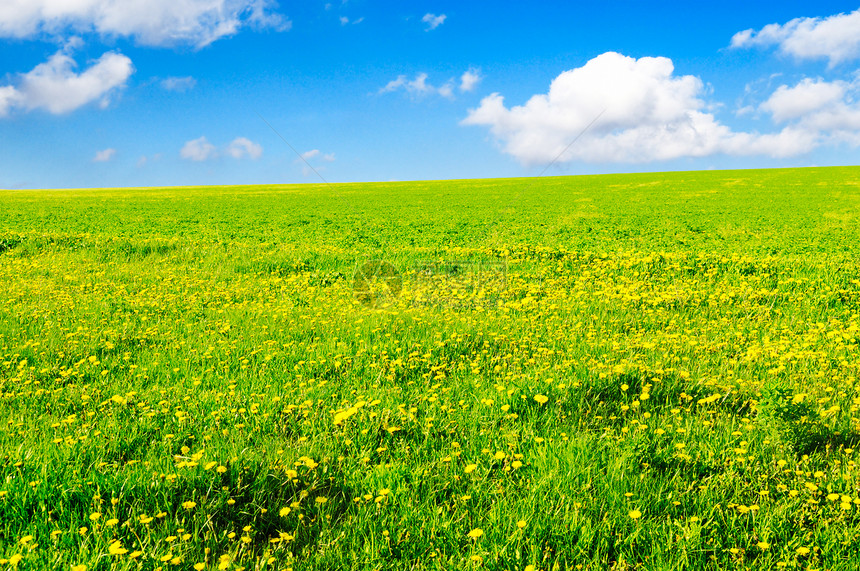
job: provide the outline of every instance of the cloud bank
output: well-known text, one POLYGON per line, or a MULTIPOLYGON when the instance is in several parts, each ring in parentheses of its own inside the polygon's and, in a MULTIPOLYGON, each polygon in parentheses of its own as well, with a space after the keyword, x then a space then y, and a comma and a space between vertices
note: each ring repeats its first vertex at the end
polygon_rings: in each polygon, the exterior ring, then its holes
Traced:
POLYGON ((235 34, 244 27, 273 28, 279 30, 289 29, 291 22, 272 10, 273 3, 269 0, 12 0, 0 2, 0 37, 25 38, 46 34, 53 35, 94 32, 107 37, 123 36, 135 38, 140 44, 154 46, 188 44, 203 47, 221 38, 235 34))
POLYGON ((524 105, 507 108, 500 94, 494 93, 484 98, 476 109, 471 109, 461 125, 487 126, 505 152, 526 165, 548 164, 553 161, 618 162, 636 163, 720 154, 786 157, 807 152, 817 145, 817 135, 796 125, 788 125, 775 134, 735 132, 706 111, 706 104, 701 98, 705 86, 696 76, 675 76, 672 60, 662 57, 631 58, 614 52, 607 52, 588 61, 584 66, 564 72, 552 81, 548 94, 533 95, 524 105), (597 120, 569 150, 565 148, 599 116, 597 120))
POLYGON ((796 18, 784 24, 770 24, 757 31, 750 29, 739 32, 733 36, 730 46, 734 48, 763 47, 777 46, 782 53, 801 59, 827 59, 831 67, 846 61, 860 58, 860 9, 848 14, 839 14, 823 18, 796 18))

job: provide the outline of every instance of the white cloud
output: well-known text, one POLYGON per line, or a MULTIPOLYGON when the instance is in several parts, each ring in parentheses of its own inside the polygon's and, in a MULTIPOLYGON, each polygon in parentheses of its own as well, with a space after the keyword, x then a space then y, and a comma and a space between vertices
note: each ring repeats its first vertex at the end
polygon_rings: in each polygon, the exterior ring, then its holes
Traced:
POLYGON ((187 141, 180 151, 180 156, 185 159, 196 161, 203 161, 214 158, 218 155, 215 146, 210 143, 204 135, 198 139, 187 141))
POLYGON ((132 36, 142 44, 158 46, 180 44, 191 44, 201 48, 220 38, 232 35, 245 26, 283 30, 289 29, 291 23, 281 15, 271 11, 270 6, 274 3, 269 0, 14 0, 0 2, 0 37, 26 38, 44 34, 56 34, 71 31, 83 33, 93 31, 105 36, 132 36))
POLYGON ((0 89, 0 117, 4 117, 8 115, 12 109, 20 99, 20 93, 12 86, 2 86, 0 89))
POLYGON ((790 127, 809 133, 823 143, 847 143, 852 146, 860 146, 860 103, 856 102, 855 96, 860 92, 860 76, 852 82, 838 80, 831 82, 806 78, 792 87, 781 85, 759 108, 771 114, 776 123, 788 123, 790 127))
POLYGON ((330 153, 324 154, 318 149, 312 149, 301 154, 301 159, 295 162, 300 162, 302 160, 306 162, 316 158, 320 158, 320 160, 327 162, 335 162, 335 153, 330 153))
POLYGON ((144 155, 140 156, 136 164, 139 168, 143 167, 151 161, 155 162, 160 160, 162 157, 162 153, 155 153, 151 158, 144 155))
POLYGON ((257 159, 263 154, 263 149, 261 145, 243 137, 238 137, 231 142, 226 151, 228 155, 236 159, 240 159, 246 156, 252 159, 257 159))
POLYGON ((161 81, 160 84, 163 89, 170 91, 184 92, 193 89, 196 85, 196 79, 190 76, 186 76, 184 77, 169 77, 161 81))
POLYGON ((114 157, 116 153, 116 149, 112 148, 108 148, 103 150, 97 151, 93 159, 92 158, 93 162, 105 162, 109 161, 114 157))
POLYGON ((76 63, 69 55, 61 51, 49 58, 47 62, 38 65, 28 73, 19 74, 17 84, 0 87, 0 117, 7 115, 14 108, 20 108, 27 111, 42 108, 54 114, 67 113, 98 99, 102 107, 108 106, 110 94, 115 90, 123 86, 134 70, 131 60, 124 55, 114 52, 105 53, 88 68, 79 74, 75 73, 76 63))
POLYGON ((731 47, 738 48, 757 46, 762 47, 777 45, 781 52, 803 59, 812 59, 827 58, 831 66, 860 57, 860 9, 848 14, 839 14, 823 18, 796 18, 784 24, 770 24, 757 31, 750 29, 736 33, 731 40, 731 47))
POLYGON ((552 82, 548 94, 533 95, 524 105, 507 108, 501 95, 495 93, 483 99, 477 109, 472 109, 460 124, 488 126, 505 151, 526 165, 548 164, 557 158, 562 162, 577 160, 591 162, 645 162, 686 157, 701 157, 722 153, 738 155, 759 154, 781 157, 795 155, 812 149, 816 143, 815 136, 790 126, 775 134, 738 133, 719 123, 700 98, 704 90, 701 79, 693 76, 675 76, 672 61, 662 57, 644 57, 637 60, 611 51, 589 60, 583 67, 563 72, 552 82), (599 116, 599 120, 569 149, 564 149, 599 116))
POLYGON ((435 29, 444 23, 447 17, 445 14, 435 15, 431 13, 427 13, 422 17, 422 22, 428 24, 427 31, 435 29))
POLYGON ((770 113, 775 121, 780 123, 802 117, 826 107, 831 107, 835 104, 842 101, 849 86, 848 82, 840 81, 829 82, 806 78, 792 88, 782 84, 759 108, 770 113))
POLYGON ((420 73, 412 80, 408 80, 406 75, 401 75, 396 79, 391 81, 378 92, 385 93, 403 90, 415 98, 420 98, 426 96, 435 94, 448 98, 453 98, 453 93, 454 85, 452 80, 439 87, 435 87, 427 82, 428 73, 420 73))
POLYGON ((344 16, 342 16, 338 19, 343 27, 349 23, 349 18, 344 16))
POLYGON ((464 92, 470 92, 475 89, 482 78, 477 70, 469 69, 460 76, 460 90, 464 92))
POLYGON ((244 137, 237 137, 228 145, 219 150, 216 146, 209 142, 205 135, 200 138, 188 141, 184 145, 180 151, 180 156, 185 159, 199 162, 214 159, 220 156, 228 156, 237 159, 241 159, 247 157, 253 159, 257 159, 262 156, 263 150, 262 146, 244 137))

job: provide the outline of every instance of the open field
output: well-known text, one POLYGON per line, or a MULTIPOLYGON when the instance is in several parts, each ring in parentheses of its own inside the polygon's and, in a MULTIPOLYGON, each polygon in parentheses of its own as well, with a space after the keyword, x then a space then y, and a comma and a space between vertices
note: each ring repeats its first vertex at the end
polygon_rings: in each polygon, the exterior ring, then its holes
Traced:
POLYGON ((405 183, 78 191, 0 191, 0 568, 37 569, 857 569, 860 540, 860 349, 860 167, 405 183))

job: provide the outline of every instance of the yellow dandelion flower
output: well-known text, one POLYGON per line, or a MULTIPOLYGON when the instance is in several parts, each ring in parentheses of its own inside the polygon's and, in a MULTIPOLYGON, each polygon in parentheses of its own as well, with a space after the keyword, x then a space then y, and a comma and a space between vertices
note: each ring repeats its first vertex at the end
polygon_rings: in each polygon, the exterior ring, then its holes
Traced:
POLYGON ((767 542, 763 541, 760 541, 756 544, 759 549, 763 550, 767 550, 770 546, 771 545, 767 542))
POLYGON ((802 556, 807 555, 810 551, 810 549, 806 547, 802 546, 796 549, 797 554, 802 556))
POLYGON ((197 503, 193 501, 186 501, 182 503, 182 507, 188 510, 192 509, 197 506, 197 503))
POLYGON ((527 523, 525 520, 520 520, 517 522, 517 526, 519 529, 523 529, 525 526, 526 528, 527 523))
POLYGON ((540 394, 538 394, 533 397, 535 401, 542 405, 546 403, 549 400, 547 396, 540 394))
POLYGON ((89 515, 89 519, 92 521, 96 521, 101 518, 101 516, 102 514, 98 512, 94 512, 89 515))
POLYGON ((464 472, 468 474, 474 472, 477 467, 478 467, 477 464, 469 464, 464 468, 464 472))
POLYGON ((641 518, 642 514, 641 510, 635 509, 631 510, 628 514, 630 518, 635 520, 641 518))
POLYGON ((467 536, 473 539, 476 539, 480 538, 483 534, 483 530, 479 528, 475 528, 468 533, 467 536))

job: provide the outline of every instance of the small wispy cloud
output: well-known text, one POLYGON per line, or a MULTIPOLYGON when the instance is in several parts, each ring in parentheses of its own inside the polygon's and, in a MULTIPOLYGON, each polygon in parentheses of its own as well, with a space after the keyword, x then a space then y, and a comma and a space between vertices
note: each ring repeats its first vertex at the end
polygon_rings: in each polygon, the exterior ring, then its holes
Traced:
POLYGON ((210 143, 204 135, 200 138, 188 141, 184 145, 180 151, 180 156, 185 159, 199 162, 214 158, 218 155, 215 146, 210 143))
POLYGON ((252 159, 258 159, 263 153, 263 149, 261 145, 250 140, 244 137, 237 137, 228 145, 220 150, 214 145, 208 141, 207 137, 203 136, 197 139, 187 141, 180 151, 180 156, 185 159, 199 162, 214 159, 220 156, 228 156, 235 159, 241 159, 246 157, 252 159))
POLYGON ((108 162, 114 157, 116 153, 116 149, 112 148, 108 148, 103 150, 97 151, 93 159, 92 158, 93 162, 108 162))
POLYGON ((159 161, 162 157, 162 153, 157 153, 148 158, 146 155, 141 155, 138 160, 136 164, 137 168, 142 168, 150 162, 154 162, 159 161))
POLYGON ((391 81, 378 91, 380 94, 393 92, 401 90, 416 98, 420 98, 430 95, 439 95, 449 99, 453 98, 454 84, 452 79, 441 86, 437 87, 427 82, 428 74, 423 72, 416 75, 414 79, 409 80, 406 75, 400 75, 396 79, 391 81))
POLYGON ((324 154, 318 149, 313 149, 300 154, 301 158, 305 161, 310 161, 313 159, 319 158, 321 160, 327 162, 335 162, 335 153, 328 153, 324 154))
POLYGON ((314 174, 319 175, 320 172, 325 170, 325 167, 320 165, 320 162, 330 163, 334 162, 336 158, 334 153, 324 153, 317 149, 312 149, 300 154, 301 158, 297 158, 294 162, 302 165, 302 175, 306 177, 310 176, 314 174))
POLYGON ((350 20, 349 18, 345 16, 341 16, 339 19, 341 26, 345 26, 349 24, 355 25, 359 24, 364 21, 364 17, 360 17, 354 20, 350 20))
POLYGON ((259 158, 263 154, 263 149, 261 145, 250 140, 244 137, 238 137, 230 143, 227 149, 227 154, 233 158, 240 159, 246 156, 254 160, 259 158))
POLYGON ((445 14, 437 15, 430 13, 428 13, 423 16, 422 21, 427 24, 427 28, 424 30, 429 31, 434 30, 444 23, 447 17, 445 14))
POLYGON ((470 92, 475 89, 482 78, 477 70, 473 69, 469 69, 461 75, 459 89, 463 92, 470 92))
POLYGON ((169 77, 161 81, 160 84, 162 88, 168 91, 183 92, 189 91, 195 87, 197 82, 196 79, 190 76, 184 77, 169 77))

